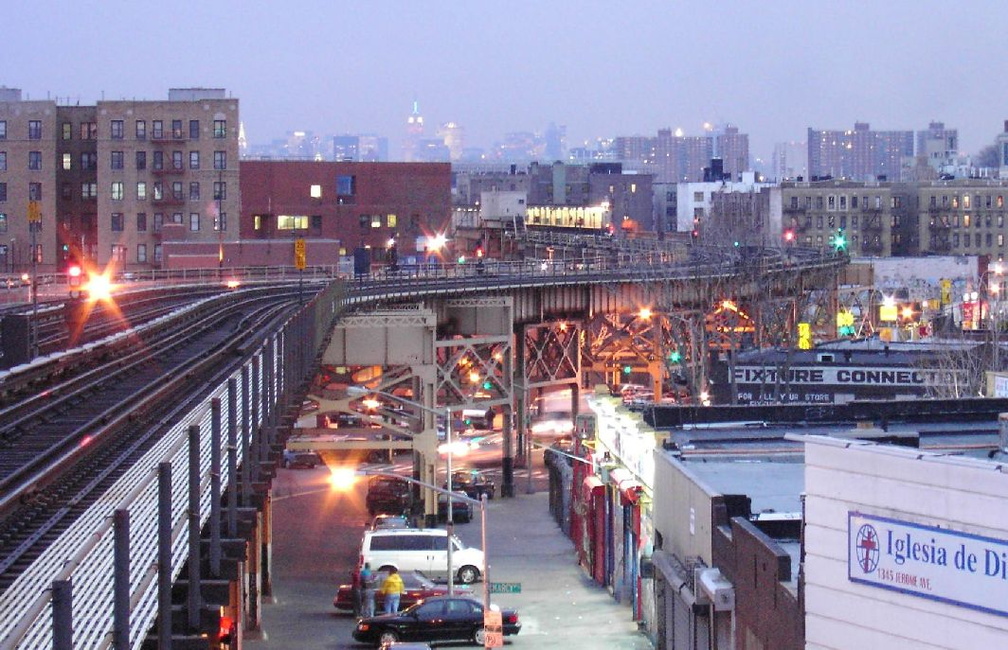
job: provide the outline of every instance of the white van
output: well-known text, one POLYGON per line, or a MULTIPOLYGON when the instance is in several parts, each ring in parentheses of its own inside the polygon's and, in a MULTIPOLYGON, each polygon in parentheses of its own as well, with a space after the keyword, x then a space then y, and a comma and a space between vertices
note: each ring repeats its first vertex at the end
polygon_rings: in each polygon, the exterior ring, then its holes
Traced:
POLYGON ((393 566, 399 571, 420 571, 431 577, 447 577, 448 549, 449 538, 452 545, 452 562, 457 582, 468 584, 475 582, 483 573, 485 565, 484 553, 480 549, 466 546, 455 536, 449 537, 445 529, 430 528, 426 529, 385 529, 366 531, 363 537, 359 563, 370 563, 371 568, 379 572, 393 566))

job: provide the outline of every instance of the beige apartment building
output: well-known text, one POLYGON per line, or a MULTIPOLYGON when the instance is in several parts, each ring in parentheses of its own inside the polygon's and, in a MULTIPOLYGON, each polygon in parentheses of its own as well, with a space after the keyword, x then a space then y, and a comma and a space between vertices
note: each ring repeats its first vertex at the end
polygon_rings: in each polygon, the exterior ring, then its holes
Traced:
MULTIPOLYGON (((111 264, 117 270, 155 268, 161 265, 163 243, 226 243, 238 240, 240 206, 238 150, 239 119, 238 100, 226 96, 224 89, 171 89, 167 101, 122 100, 98 102, 95 106, 59 106, 56 101, 23 101, 19 89, 0 88, 0 245, 0 262, 7 272, 25 269, 31 262, 30 232, 27 218, 29 201, 40 201, 41 227, 36 233, 36 259, 42 271, 61 270, 74 260, 102 269, 111 264)), ((204 252, 205 260, 192 260, 196 266, 217 264, 217 254, 204 252)))
POLYGON ((837 235, 843 235, 847 252, 853 256, 869 256, 886 257, 893 254, 893 206, 904 199, 893 196, 891 184, 873 182, 829 181, 781 183, 782 232, 793 245, 826 249, 835 245, 837 235))

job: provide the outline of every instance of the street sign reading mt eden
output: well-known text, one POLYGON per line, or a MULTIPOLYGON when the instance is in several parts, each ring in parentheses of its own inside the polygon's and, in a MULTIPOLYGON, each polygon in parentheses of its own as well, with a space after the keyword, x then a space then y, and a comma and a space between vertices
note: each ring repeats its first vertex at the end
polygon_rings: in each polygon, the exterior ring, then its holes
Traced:
POLYGON ((499 594, 505 593, 508 594, 514 594, 521 593, 521 583, 490 582, 489 587, 489 592, 499 594))

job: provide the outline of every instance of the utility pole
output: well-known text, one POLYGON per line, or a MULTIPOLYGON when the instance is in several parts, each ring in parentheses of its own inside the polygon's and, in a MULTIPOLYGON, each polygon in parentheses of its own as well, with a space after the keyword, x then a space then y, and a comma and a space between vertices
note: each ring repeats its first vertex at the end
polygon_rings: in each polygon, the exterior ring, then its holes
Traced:
POLYGON ((28 207, 28 221, 31 238, 31 277, 32 317, 30 332, 30 358, 36 357, 38 353, 38 326, 37 322, 38 308, 37 248, 37 233, 41 225, 41 210, 38 200, 30 200, 28 207))

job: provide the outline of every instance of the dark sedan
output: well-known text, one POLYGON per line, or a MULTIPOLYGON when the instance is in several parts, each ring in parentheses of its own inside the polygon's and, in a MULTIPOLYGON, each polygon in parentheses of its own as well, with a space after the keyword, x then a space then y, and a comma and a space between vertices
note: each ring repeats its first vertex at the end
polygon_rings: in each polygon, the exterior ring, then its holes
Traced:
MULTIPOLYGON (((421 641, 436 641, 469 640, 481 646, 485 640, 483 606, 479 600, 463 596, 443 596, 428 598, 397 614, 364 618, 359 621, 352 635, 356 641, 378 646, 400 640, 421 641)), ((512 609, 505 609, 501 611, 503 636, 515 635, 520 631, 521 625, 517 611, 512 609)))
MULTIPOLYGON (((400 608, 406 608, 425 598, 447 594, 447 585, 435 583, 422 573, 416 571, 410 572, 406 571, 399 574, 407 591, 400 596, 400 608)), ((333 602, 334 608, 353 612, 352 584, 341 584, 333 602)), ((472 588, 468 585, 454 584, 454 592, 460 594, 472 594, 472 588)), ((376 590, 375 599, 375 612, 382 611, 384 604, 384 596, 376 590)), ((384 572, 375 572, 375 585, 380 585, 388 574, 384 572)))
POLYGON ((444 488, 458 491, 462 491, 471 498, 479 500, 484 493, 488 499, 493 499, 495 492, 495 485, 492 478, 478 470, 472 469, 461 469, 453 472, 451 479, 451 488, 446 481, 443 485, 444 488))

